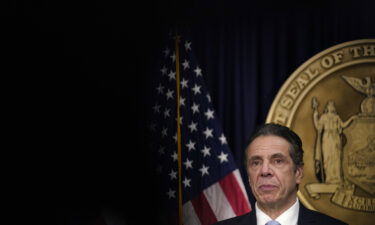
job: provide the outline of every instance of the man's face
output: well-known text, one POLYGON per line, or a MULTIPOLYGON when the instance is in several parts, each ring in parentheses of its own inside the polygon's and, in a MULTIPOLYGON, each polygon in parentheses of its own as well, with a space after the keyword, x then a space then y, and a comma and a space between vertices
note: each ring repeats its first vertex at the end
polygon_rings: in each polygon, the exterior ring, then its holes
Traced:
POLYGON ((247 152, 247 170, 249 177, 249 182, 253 193, 260 207, 277 208, 282 208, 291 206, 295 202, 297 190, 295 185, 300 183, 303 175, 303 168, 295 168, 289 152, 290 143, 281 137, 269 135, 271 136, 260 136, 253 140, 246 150, 247 152))

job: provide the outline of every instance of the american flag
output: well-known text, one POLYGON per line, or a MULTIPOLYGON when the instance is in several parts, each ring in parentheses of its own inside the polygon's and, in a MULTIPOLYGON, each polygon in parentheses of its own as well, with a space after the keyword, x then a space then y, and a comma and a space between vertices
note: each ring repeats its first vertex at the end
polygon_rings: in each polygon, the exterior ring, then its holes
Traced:
POLYGON ((218 221, 244 214, 252 210, 239 171, 229 148, 227 140, 211 102, 211 98, 204 85, 204 71, 194 58, 192 42, 180 37, 179 51, 180 75, 179 82, 181 95, 177 96, 176 79, 176 60, 175 39, 174 37, 161 53, 161 59, 160 71, 157 71, 158 80, 153 93, 154 100, 153 104, 150 129, 152 137, 152 149, 156 163, 157 179, 159 180, 161 197, 165 208, 158 209, 172 215, 177 214, 178 210, 179 186, 177 135, 177 98, 179 98, 180 110, 181 158, 182 172, 181 176, 183 212, 182 220, 184 225, 208 225, 218 221))

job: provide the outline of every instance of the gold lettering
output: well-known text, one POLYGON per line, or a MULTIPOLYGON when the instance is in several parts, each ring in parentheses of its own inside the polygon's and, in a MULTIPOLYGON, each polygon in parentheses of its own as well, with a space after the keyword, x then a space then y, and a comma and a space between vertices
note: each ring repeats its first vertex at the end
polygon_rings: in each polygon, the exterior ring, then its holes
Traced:
POLYGON ((288 96, 289 95, 294 99, 297 97, 300 92, 300 90, 295 83, 293 83, 287 92, 288 96))
POLYGON ((307 84, 309 83, 309 80, 303 77, 304 76, 299 76, 296 80, 297 84, 298 84, 300 89, 303 89, 306 85, 307 84))
POLYGON ((321 62, 322 66, 327 69, 331 68, 333 66, 338 63, 342 62, 343 55, 343 51, 339 51, 323 58, 321 62))
POLYGON ((367 205, 369 209, 369 211, 375 211, 375 198, 371 198, 373 199, 367 199, 367 205))
POLYGON ((365 202, 363 202, 364 199, 363 198, 355 197, 355 200, 357 204, 361 205, 365 202))
POLYGON ((369 212, 374 212, 375 210, 375 198, 367 198, 363 197, 355 196, 351 194, 348 194, 342 191, 337 191, 332 197, 331 201, 346 208, 358 210, 363 210, 369 212))
POLYGON ((306 73, 310 80, 311 80, 317 76, 318 74, 319 76, 319 74, 318 70, 311 71, 311 68, 307 69, 309 70, 304 71, 305 75, 306 73))
POLYGON ((353 58, 358 58, 360 56, 359 51, 361 48, 359 47, 353 47, 349 49, 349 53, 350 51, 353 55, 353 58))
POLYGON ((289 110, 290 110, 293 105, 293 99, 290 98, 286 96, 283 96, 283 97, 280 102, 280 105, 285 108, 289 110))
POLYGON ((363 200, 365 199, 357 197, 354 196, 354 208, 361 209, 363 205, 363 200))
POLYGON ((275 114, 275 122, 280 124, 282 125, 286 125, 287 120, 288 116, 288 111, 285 110, 279 107, 278 107, 275 114))
POLYGON ((359 46, 350 48, 349 51, 350 52, 353 54, 353 58, 357 58, 363 56, 375 56, 375 45, 362 45, 364 46, 359 46))
POLYGON ((356 200, 357 199, 353 199, 354 201, 353 202, 352 209, 356 209, 360 208, 360 206, 356 200))
POLYGON ((363 56, 375 56, 375 45, 364 45, 363 48, 363 56))
POLYGON ((336 192, 334 195, 332 200, 335 202, 336 202, 341 205, 342 204, 343 204, 345 196, 345 194, 343 192, 339 191, 340 192, 336 192))
POLYGON ((353 208, 354 202, 352 196, 348 196, 348 200, 347 203, 349 208, 353 208))
POLYGON ((332 57, 328 56, 327 56, 323 58, 321 62, 322 66, 327 69, 333 66, 333 61, 332 57))
POLYGON ((366 209, 366 210, 370 210, 368 209, 372 208, 372 204, 370 203, 372 203, 371 199, 366 199, 365 203, 366 209))
POLYGON ((343 55, 343 51, 339 51, 332 54, 332 55, 334 59, 336 65, 337 64, 342 62, 343 55))
POLYGON ((344 198, 343 204, 346 208, 347 207, 351 208, 352 204, 352 199, 350 195, 345 195, 345 200, 344 198))

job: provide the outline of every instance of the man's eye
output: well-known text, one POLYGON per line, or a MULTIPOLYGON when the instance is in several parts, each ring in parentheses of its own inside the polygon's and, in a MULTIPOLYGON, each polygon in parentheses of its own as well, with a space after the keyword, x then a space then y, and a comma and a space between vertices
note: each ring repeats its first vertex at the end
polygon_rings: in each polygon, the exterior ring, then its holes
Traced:
POLYGON ((260 165, 260 161, 251 161, 251 163, 249 163, 253 166, 255 166, 260 165))
POLYGON ((273 161, 277 164, 279 164, 283 163, 283 160, 282 159, 276 159, 273 161))

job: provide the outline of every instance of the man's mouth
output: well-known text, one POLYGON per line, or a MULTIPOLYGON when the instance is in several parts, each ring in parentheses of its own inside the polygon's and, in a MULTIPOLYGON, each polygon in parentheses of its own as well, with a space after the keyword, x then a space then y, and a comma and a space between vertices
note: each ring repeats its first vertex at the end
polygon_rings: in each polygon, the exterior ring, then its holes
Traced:
POLYGON ((259 188, 261 191, 267 191, 265 192, 269 191, 272 191, 278 188, 276 187, 278 186, 267 184, 263 184, 265 185, 260 185, 259 188))

